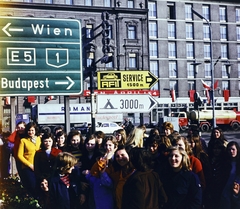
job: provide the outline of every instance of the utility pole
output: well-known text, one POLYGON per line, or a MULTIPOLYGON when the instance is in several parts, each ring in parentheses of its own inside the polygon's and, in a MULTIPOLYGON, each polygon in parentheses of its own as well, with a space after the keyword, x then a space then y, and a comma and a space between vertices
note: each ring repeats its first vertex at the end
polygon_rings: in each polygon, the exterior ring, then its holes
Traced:
POLYGON ((213 52, 212 35, 212 28, 210 23, 208 19, 207 19, 197 12, 192 8, 192 10, 193 14, 194 14, 200 18, 200 19, 205 20, 209 27, 210 32, 209 36, 210 34, 210 60, 211 76, 211 89, 210 94, 211 92, 212 106, 212 114, 213 128, 217 127, 216 126, 215 110, 215 106, 214 89, 214 75, 213 58, 213 52))

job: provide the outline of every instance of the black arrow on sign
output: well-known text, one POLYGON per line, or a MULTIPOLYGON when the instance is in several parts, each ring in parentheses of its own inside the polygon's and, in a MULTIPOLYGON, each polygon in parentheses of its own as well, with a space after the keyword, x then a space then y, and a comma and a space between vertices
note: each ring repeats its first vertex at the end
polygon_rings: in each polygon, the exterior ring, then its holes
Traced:
POLYGON ((150 88, 154 85, 155 85, 158 80, 158 77, 157 77, 149 71, 148 74, 150 76, 146 76, 146 84, 149 84, 149 88, 150 88))

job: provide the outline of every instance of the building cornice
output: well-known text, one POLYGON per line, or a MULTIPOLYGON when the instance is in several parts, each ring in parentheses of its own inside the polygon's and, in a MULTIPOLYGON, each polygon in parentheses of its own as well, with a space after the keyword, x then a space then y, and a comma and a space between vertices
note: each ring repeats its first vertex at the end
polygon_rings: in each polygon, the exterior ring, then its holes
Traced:
POLYGON ((131 8, 113 7, 109 7, 89 6, 72 5, 58 4, 49 4, 29 3, 9 2, 1 2, 0 7, 1 8, 7 8, 26 9, 46 10, 66 11, 81 12, 89 12, 94 13, 92 12, 100 13, 104 11, 106 11, 112 14, 113 13, 123 13, 130 14, 128 13, 134 14, 147 15, 148 11, 149 10, 145 8, 143 9, 131 8))

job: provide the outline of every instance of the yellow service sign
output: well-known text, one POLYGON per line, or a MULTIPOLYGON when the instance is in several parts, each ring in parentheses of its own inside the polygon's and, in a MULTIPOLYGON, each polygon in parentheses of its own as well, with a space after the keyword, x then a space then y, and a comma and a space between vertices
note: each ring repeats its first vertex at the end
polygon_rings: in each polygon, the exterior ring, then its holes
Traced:
POLYGON ((157 82, 158 81, 158 77, 157 77, 149 71, 99 71, 98 73, 97 71, 98 83, 98 90, 108 90, 127 89, 127 90, 134 89, 149 89, 154 86, 157 82))

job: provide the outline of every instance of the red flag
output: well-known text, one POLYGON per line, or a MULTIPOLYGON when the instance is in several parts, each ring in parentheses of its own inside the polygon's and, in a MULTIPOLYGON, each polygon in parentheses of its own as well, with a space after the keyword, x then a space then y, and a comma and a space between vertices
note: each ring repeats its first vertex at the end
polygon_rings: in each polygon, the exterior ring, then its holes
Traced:
POLYGON ((223 90, 224 100, 225 102, 229 101, 229 90, 223 90))
POLYGON ((35 96, 28 96, 27 98, 29 103, 34 103, 35 101, 35 96))
POLYGON ((210 86, 201 79, 201 81, 203 85, 204 88, 210 90, 212 88, 210 86))
POLYGON ((172 99, 172 102, 175 102, 176 98, 175 90, 170 90, 170 94, 172 99))
POLYGON ((218 80, 216 80, 214 84, 214 91, 218 86, 218 80))
POLYGON ((195 94, 196 90, 189 90, 189 92, 190 102, 194 102, 195 101, 194 96, 194 92, 195 94))
POLYGON ((6 105, 10 105, 11 103, 11 97, 6 97, 5 99, 5 103, 6 105))

